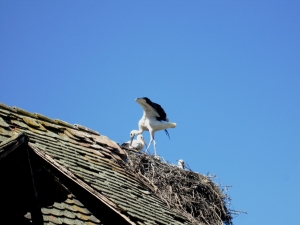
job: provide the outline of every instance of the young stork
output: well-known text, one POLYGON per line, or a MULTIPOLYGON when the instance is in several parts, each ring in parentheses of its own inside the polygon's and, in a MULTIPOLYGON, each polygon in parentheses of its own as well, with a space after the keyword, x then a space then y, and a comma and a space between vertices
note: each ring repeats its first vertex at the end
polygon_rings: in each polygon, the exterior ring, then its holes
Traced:
POLYGON ((138 125, 139 130, 132 130, 130 133, 131 142, 133 140, 134 136, 143 133, 143 131, 147 131, 148 130, 150 134, 150 141, 147 147, 146 152, 147 152, 152 142, 154 142, 154 153, 156 156, 156 142, 154 138, 155 131, 164 130, 169 138, 169 134, 167 130, 169 128, 174 128, 176 127, 176 123, 169 122, 169 121, 166 114, 164 110, 159 104, 152 102, 149 98, 145 97, 142 98, 138 98, 134 100, 144 109, 142 110, 144 110, 142 118, 139 120, 138 125))
POLYGON ((140 135, 137 135, 137 139, 132 141, 131 140, 127 142, 122 144, 121 146, 128 147, 126 148, 132 149, 136 149, 138 151, 142 151, 144 147, 146 144, 145 140, 144 139, 142 134, 138 134, 140 135))
POLYGON ((180 169, 184 169, 185 167, 184 162, 181 158, 179 161, 178 159, 178 166, 180 169))

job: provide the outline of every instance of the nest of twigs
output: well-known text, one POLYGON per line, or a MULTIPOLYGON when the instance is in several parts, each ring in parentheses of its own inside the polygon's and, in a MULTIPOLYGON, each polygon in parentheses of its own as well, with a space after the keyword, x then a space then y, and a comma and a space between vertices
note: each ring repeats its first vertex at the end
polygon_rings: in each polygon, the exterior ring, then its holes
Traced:
POLYGON ((163 161, 151 155, 143 153, 138 153, 126 150, 128 157, 127 162, 123 164, 127 171, 134 175, 138 179, 170 207, 178 211, 188 219, 193 224, 197 224, 220 225, 224 224, 228 225, 232 224, 232 216, 228 205, 230 200, 229 196, 225 193, 211 180, 212 176, 207 176, 194 172, 189 169, 181 169, 176 166, 163 161))

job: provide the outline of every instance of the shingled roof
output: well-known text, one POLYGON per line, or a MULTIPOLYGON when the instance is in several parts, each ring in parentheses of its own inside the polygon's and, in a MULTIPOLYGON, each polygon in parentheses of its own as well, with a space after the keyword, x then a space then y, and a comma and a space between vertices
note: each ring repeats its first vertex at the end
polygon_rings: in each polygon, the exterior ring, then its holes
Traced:
MULTIPOLYGON (((13 155, 15 150, 20 146, 18 151, 19 157, 26 157, 26 150, 34 162, 43 175, 39 178, 44 179, 41 183, 47 183, 47 177, 49 177, 51 185, 60 191, 62 198, 53 197, 52 201, 46 201, 41 206, 42 218, 45 224, 113 224, 108 221, 119 221, 118 224, 189 224, 188 220, 180 214, 169 207, 133 176, 124 170, 117 161, 126 159, 126 153, 113 141, 97 132, 80 125, 73 125, 60 120, 54 120, 37 113, 30 113, 19 108, 0 104, 0 173, 12 182, 21 177, 18 173, 23 173, 15 168, 13 159, 6 159, 8 155, 13 155)), ((29 221, 31 220, 31 215, 28 211, 23 217, 29 221)), ((19 187, 14 187, 17 192, 19 187)))

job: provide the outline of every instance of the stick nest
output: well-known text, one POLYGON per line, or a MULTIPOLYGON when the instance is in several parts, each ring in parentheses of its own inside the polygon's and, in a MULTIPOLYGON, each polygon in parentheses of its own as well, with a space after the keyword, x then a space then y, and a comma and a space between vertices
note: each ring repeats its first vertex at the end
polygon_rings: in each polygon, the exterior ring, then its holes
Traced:
POLYGON ((232 224, 232 217, 231 212, 228 207, 231 198, 212 181, 210 176, 206 176, 192 171, 188 169, 183 170, 178 167, 162 161, 154 156, 143 153, 139 153, 124 149, 127 154, 127 162, 122 163, 126 170, 133 175, 151 190, 156 195, 170 207, 178 211, 188 219, 193 224, 197 224, 220 225, 224 224, 228 225, 232 224))

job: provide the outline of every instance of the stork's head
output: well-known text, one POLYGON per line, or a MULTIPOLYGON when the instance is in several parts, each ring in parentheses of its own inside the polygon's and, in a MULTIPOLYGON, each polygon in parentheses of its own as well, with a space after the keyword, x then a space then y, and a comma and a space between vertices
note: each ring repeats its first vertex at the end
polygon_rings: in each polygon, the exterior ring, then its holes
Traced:
POLYGON ((135 136, 135 135, 139 134, 139 131, 135 130, 132 130, 130 133, 130 145, 131 145, 133 140, 135 136))
POLYGON ((137 136, 137 140, 138 140, 143 143, 143 146, 147 144, 146 143, 144 139, 142 134, 138 134, 137 136))
POLYGON ((182 169, 184 169, 184 162, 181 158, 179 161, 178 159, 178 167, 182 169))

